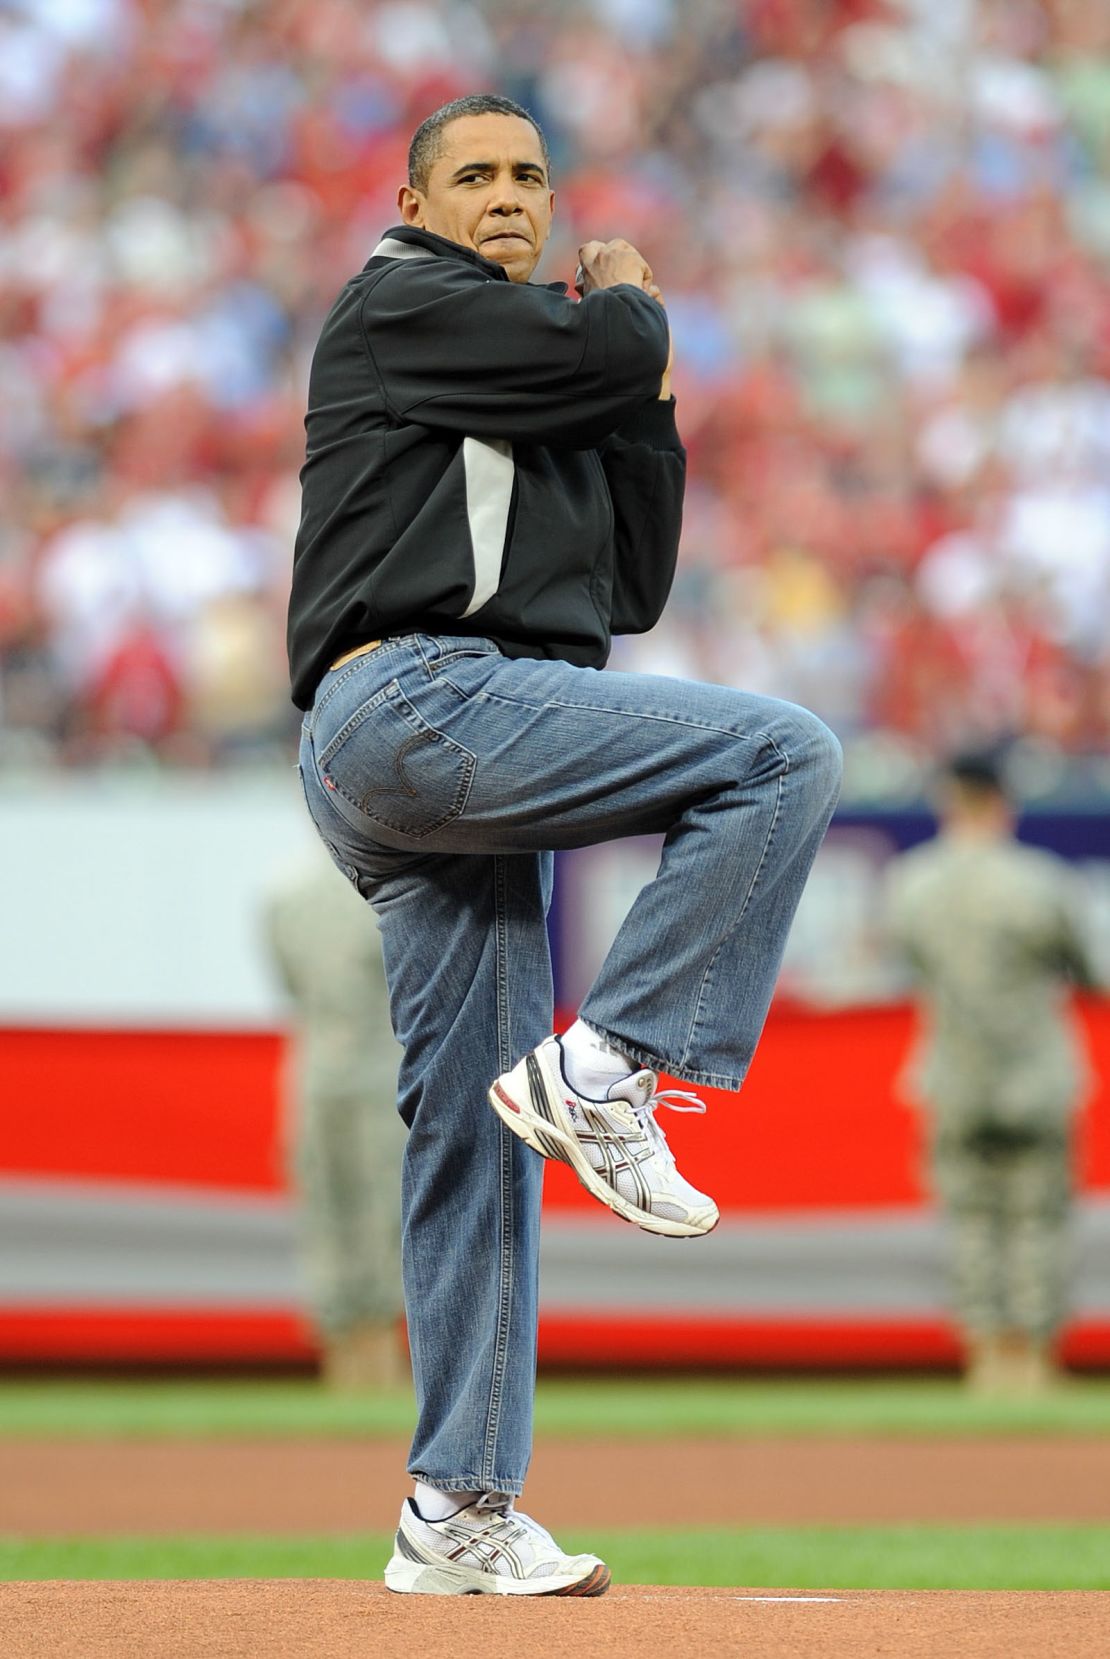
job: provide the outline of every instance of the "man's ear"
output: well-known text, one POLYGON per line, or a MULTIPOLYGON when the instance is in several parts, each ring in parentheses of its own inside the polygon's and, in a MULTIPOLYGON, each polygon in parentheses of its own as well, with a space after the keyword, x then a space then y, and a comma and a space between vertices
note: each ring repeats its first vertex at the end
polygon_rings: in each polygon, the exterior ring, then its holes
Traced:
POLYGON ((424 223, 424 199, 421 193, 406 183, 400 187, 398 194, 398 207, 403 223, 420 229, 424 223))

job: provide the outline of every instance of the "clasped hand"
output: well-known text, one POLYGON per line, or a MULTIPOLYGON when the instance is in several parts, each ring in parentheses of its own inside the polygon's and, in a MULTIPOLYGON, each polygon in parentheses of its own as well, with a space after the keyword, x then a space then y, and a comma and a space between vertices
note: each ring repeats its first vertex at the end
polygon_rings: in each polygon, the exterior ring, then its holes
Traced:
MULTIPOLYGON (((624 239, 619 238, 606 242, 590 241, 580 247, 575 289, 583 297, 593 291, 622 284, 629 284, 640 288, 661 304, 665 305, 663 294, 654 280, 652 268, 635 247, 624 239)), ((659 395, 662 400, 670 397, 670 378, 673 361, 673 343, 672 339, 659 395)))

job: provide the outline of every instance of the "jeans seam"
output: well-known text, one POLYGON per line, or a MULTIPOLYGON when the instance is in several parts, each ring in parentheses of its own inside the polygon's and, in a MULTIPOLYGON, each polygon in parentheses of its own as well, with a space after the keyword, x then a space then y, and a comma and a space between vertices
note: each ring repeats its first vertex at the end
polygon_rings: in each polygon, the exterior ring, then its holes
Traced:
MULTIPOLYGON (((511 1285, 514 1265, 512 1195, 512 1134, 502 1125, 499 1132, 500 1155, 498 1174, 499 1228, 499 1262, 497 1324, 486 1426, 483 1477, 487 1488, 492 1486, 509 1343, 511 1312, 511 1285)), ((509 1053, 511 1034, 509 1027, 507 911, 505 860, 495 855, 493 867, 499 1067, 504 1071, 511 1063, 509 1053)))
POLYGON ((657 714, 646 711, 616 708, 607 704, 597 705, 553 699, 538 702, 505 695, 500 692, 482 691, 463 694, 474 701, 499 701, 513 708, 530 710, 559 709, 611 716, 615 718, 680 726, 695 730, 709 732, 735 741, 748 742, 762 741, 768 743, 779 752, 770 734, 761 730, 749 732, 723 727, 711 722, 700 721, 676 715, 657 714))
POLYGON ((733 728, 724 728, 712 722, 700 721, 676 715, 658 714, 647 711, 616 709, 610 706, 567 702, 555 699, 541 706, 608 715, 635 721, 644 720, 657 723, 675 725, 708 732, 737 741, 764 740, 775 746, 768 733, 738 731, 733 728))
POLYGON ((785 781, 790 771, 789 756, 765 733, 764 739, 780 759, 783 768, 778 775, 775 805, 762 853, 741 907, 732 924, 722 936, 703 974, 683 1052, 683 1066, 693 1044, 710 978, 715 964, 725 944, 741 923, 749 907, 763 869, 766 863, 780 818, 785 781))

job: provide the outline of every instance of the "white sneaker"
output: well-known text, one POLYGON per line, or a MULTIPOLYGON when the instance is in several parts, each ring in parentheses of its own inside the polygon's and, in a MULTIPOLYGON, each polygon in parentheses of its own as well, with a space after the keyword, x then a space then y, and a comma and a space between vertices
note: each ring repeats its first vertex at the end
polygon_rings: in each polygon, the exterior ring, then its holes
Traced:
POLYGON ((613 1083, 604 1102, 579 1095, 565 1079, 559 1038, 549 1037, 492 1085, 488 1098, 503 1123, 541 1155, 567 1162, 587 1190, 621 1217, 651 1232, 677 1238, 709 1233, 720 1219, 715 1201, 693 1187, 678 1173, 674 1158, 653 1113, 658 1104, 682 1111, 705 1111, 704 1103, 683 1090, 657 1091, 657 1073, 645 1068, 613 1083))
POLYGON ((610 1588, 610 1570, 594 1555, 566 1556, 541 1525, 514 1510, 511 1497, 493 1492, 441 1522, 424 1521, 410 1497, 403 1505, 392 1558, 385 1569, 385 1586, 395 1592, 440 1595, 468 1594, 598 1596, 610 1588))

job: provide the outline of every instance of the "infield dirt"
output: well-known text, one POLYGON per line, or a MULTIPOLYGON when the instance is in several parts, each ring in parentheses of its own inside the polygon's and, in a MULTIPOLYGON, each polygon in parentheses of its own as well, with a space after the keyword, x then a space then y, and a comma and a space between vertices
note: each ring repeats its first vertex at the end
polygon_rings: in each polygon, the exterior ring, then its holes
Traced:
MULTIPOLYGON (((1110 1441, 1093 1437, 973 1440, 932 1438, 840 1439, 539 1440, 527 1489, 526 1507, 552 1529, 585 1527, 918 1522, 1110 1521, 1110 1441)), ((0 1532, 32 1537, 203 1532, 318 1533, 393 1529, 405 1490, 405 1442, 388 1440, 136 1440, 88 1441, 0 1440, 0 1532)), ((1109 1628, 1103 1658, 1110 1654, 1109 1628)))
POLYGON ((313 1580, 154 1583, 37 1583, 0 1586, 0 1651, 24 1659, 422 1659, 442 1653, 516 1653, 532 1659, 642 1659, 646 1656, 741 1656, 745 1659, 1034 1659, 1105 1659, 1109 1630, 1107 1596, 1097 1592, 1056 1593, 842 1592, 799 1592, 800 1600, 788 1600, 789 1592, 623 1586, 593 1601, 398 1597, 376 1584, 313 1580))
MULTIPOLYGON (((621 1585, 598 1600, 399 1597, 373 1581, 283 1579, 152 1582, 48 1582, 0 1584, 0 1654, 9 1659, 427 1659, 438 1654, 511 1652, 527 1659, 733 1659, 1105 1659, 1110 1652, 1110 1594, 1103 1592, 981 1592, 667 1588, 621 1585)), ((527 1504, 550 1527, 770 1523, 1110 1519, 1110 1445, 1098 1439, 994 1440, 806 1440, 540 1441, 527 1504)), ((0 1441, 0 1532, 37 1536, 192 1532, 317 1533, 391 1529, 402 1490, 405 1446, 401 1441, 128 1441, 0 1441)))

